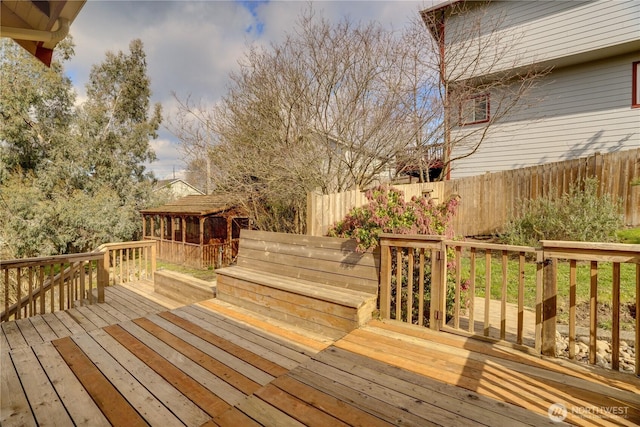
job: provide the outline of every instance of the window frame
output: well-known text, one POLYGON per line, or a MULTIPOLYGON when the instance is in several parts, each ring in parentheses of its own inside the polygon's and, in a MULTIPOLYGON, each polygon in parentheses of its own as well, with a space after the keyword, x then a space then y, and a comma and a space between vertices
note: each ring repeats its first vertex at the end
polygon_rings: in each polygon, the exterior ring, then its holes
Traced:
POLYGON ((458 126, 464 126, 485 123, 490 121, 490 92, 486 92, 467 97, 463 101, 459 106, 458 117, 458 126), (476 103, 480 99, 485 99, 486 108, 485 109, 485 117, 480 120, 476 120, 476 116, 475 113, 477 108, 476 103), (469 102, 473 102, 473 106, 472 106, 474 114, 473 120, 468 122, 464 120, 465 118, 463 113, 466 106, 469 102))
POLYGON ((636 61, 632 63, 632 83, 631 88, 632 92, 631 103, 631 108, 640 108, 640 61, 636 61))

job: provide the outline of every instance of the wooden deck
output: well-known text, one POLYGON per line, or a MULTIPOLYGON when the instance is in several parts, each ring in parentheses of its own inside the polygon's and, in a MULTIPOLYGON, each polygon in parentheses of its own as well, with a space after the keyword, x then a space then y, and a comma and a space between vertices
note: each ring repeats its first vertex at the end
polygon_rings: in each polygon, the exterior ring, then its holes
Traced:
POLYGON ((112 288, 107 304, 27 320, 2 324, 0 421, 3 426, 55 425, 250 426, 377 426, 552 425, 547 411, 552 404, 564 404, 568 410, 567 422, 583 425, 638 425, 640 421, 640 380, 631 376, 571 364, 571 369, 559 363, 468 338, 421 329, 392 322, 374 321, 335 342, 301 333, 215 300, 168 310, 156 303, 143 303, 120 288, 112 288))

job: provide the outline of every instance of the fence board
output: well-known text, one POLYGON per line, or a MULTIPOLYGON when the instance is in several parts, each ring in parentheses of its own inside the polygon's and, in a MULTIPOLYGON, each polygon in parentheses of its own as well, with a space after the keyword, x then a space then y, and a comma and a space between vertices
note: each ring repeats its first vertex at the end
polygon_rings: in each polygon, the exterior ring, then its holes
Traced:
MULTIPOLYGON (((631 181, 640 180, 640 148, 615 153, 597 154, 583 158, 513 170, 492 173, 443 182, 393 185, 404 193, 406 201, 427 191, 437 202, 443 202, 455 194, 461 197, 458 214, 453 221, 453 227, 457 235, 472 236, 492 234, 500 230, 512 215, 517 215, 520 201, 546 196, 558 197, 569 190, 570 186, 591 176, 600 181, 599 194, 607 194, 621 199, 625 225, 640 226, 640 185, 631 186, 631 181)), ((307 234, 317 236, 325 235, 331 226, 345 217, 351 209, 364 205, 367 201, 364 192, 359 190, 324 195, 311 192, 308 197, 307 234)))

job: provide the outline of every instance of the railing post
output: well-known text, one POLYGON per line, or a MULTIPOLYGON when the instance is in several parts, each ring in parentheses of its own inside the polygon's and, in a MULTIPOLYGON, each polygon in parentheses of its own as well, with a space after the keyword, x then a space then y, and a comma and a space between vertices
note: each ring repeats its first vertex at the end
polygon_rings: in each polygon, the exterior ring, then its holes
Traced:
POLYGON ((108 286, 109 279, 110 259, 110 253, 109 248, 106 248, 104 255, 98 262, 97 281, 98 303, 105 303, 105 286, 108 286))
POLYGON ((391 250, 387 241, 383 237, 380 240, 381 253, 380 284, 380 315, 382 319, 390 319, 391 284, 391 250))
POLYGON ((446 246, 443 241, 441 247, 436 250, 432 250, 431 288, 430 326, 430 329, 436 330, 440 330, 442 326, 446 323, 446 302, 447 282, 446 263, 447 265, 446 252, 446 246))
POLYGON ((542 309, 543 313, 542 338, 542 345, 541 350, 543 355, 556 357, 556 325, 557 303, 557 258, 544 259, 543 278, 543 300, 542 309))
POLYGON ((151 245, 151 280, 154 280, 154 276, 156 269, 156 261, 157 243, 154 241, 153 245, 151 245))

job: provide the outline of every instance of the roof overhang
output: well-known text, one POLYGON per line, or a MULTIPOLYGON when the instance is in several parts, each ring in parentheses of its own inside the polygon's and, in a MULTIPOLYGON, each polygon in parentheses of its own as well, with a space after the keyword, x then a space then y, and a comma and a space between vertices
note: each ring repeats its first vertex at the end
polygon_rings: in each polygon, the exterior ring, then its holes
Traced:
POLYGON ((0 0, 0 36, 11 38, 46 65, 50 66, 53 50, 57 44, 68 34, 70 26, 87 0, 51 0, 47 1, 27 0, 0 0))
POLYGON ((214 195, 190 195, 170 202, 162 206, 155 208, 140 210, 141 215, 165 215, 188 216, 206 216, 234 210, 243 211, 241 208, 229 201, 226 197, 214 195))

